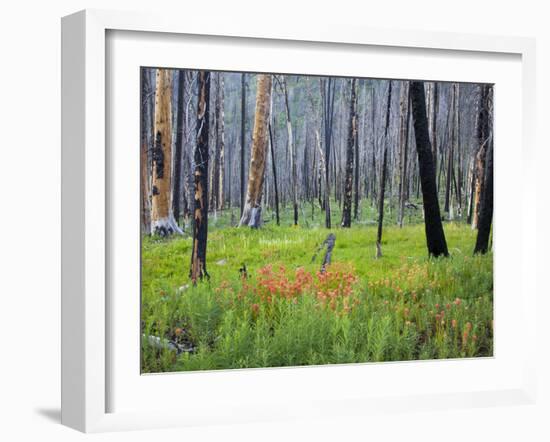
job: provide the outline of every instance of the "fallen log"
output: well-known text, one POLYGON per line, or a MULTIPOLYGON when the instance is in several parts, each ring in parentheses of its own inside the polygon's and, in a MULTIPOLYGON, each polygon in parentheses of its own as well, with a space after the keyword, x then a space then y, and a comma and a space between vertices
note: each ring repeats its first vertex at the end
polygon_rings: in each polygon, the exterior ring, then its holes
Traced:
POLYGON ((326 269, 326 266, 331 263, 331 257, 332 251, 335 245, 335 235, 331 233, 331 235, 330 233, 325 241, 325 243, 327 247, 321 268, 321 273, 324 273, 326 269))
POLYGON ((325 240, 319 247, 315 253, 313 257, 311 262, 314 262, 319 252, 326 246, 326 250, 321 267, 321 273, 324 273, 327 265, 331 263, 331 256, 333 249, 335 245, 335 241, 336 237, 333 233, 330 233, 325 240))
POLYGON ((187 347, 170 340, 151 335, 145 336, 144 334, 143 338, 146 339, 148 344, 153 347, 160 350, 166 350, 174 352, 178 355, 182 353, 192 353, 197 349, 193 346, 187 347))

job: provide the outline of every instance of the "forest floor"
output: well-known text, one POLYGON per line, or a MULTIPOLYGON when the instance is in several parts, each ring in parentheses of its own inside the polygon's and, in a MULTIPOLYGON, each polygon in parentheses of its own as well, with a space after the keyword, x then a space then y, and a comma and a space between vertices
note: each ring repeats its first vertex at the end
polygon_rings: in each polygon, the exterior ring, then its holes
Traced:
MULTIPOLYGON (((336 238, 331 264, 323 274, 319 272, 325 250, 312 259, 330 232, 322 226, 321 211, 302 226, 291 226, 287 210, 279 227, 270 221, 258 230, 231 227, 231 212, 209 219, 207 267, 211 279, 192 287, 189 278, 191 238, 186 236, 164 240, 146 237, 142 239, 142 373, 170 371, 289 366, 363 362, 493 356, 493 253, 482 256, 472 256, 476 233, 464 222, 445 222, 444 228, 451 258, 428 259, 423 223, 413 219, 414 224, 398 228, 389 216, 384 228, 381 259, 375 259, 376 224, 372 222, 354 223, 350 229, 332 228, 336 238), (246 265, 247 278, 240 270, 246 265)), ((338 225, 339 217, 335 212, 332 223, 338 225)), ((366 208, 362 218, 371 219, 366 208)))

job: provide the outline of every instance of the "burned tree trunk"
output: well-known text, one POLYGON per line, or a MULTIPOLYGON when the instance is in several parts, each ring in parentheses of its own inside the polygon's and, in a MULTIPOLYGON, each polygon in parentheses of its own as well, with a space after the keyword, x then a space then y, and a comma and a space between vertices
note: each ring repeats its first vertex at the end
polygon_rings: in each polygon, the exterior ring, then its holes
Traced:
POLYGON ((246 147, 245 138, 246 107, 246 92, 245 75, 243 72, 241 75, 241 135, 240 139, 241 143, 240 158, 240 200, 241 218, 244 212, 245 202, 245 145, 246 147))
POLYGON ((410 113, 409 83, 404 81, 401 92, 400 103, 400 137, 399 146, 400 150, 399 155, 399 173, 400 177, 399 182, 398 199, 399 203, 397 220, 399 227, 403 227, 403 223, 405 204, 405 188, 407 172, 408 152, 409 127, 410 113))
POLYGON ((282 86, 284 94, 286 113, 287 137, 287 144, 290 155, 290 161, 292 180, 292 196, 294 219, 294 225, 298 225, 298 185, 297 180, 296 157, 296 148, 294 145, 293 135, 288 98, 288 93, 285 76, 282 76, 282 86))
POLYGON ((481 85, 480 90, 479 103, 478 107, 477 132, 478 149, 475 158, 475 167, 474 171, 475 175, 473 207, 472 222, 472 228, 478 228, 479 217, 481 210, 481 199, 484 192, 485 176, 485 166, 489 135, 489 120, 488 111, 489 85, 481 85))
MULTIPOLYGON (((359 134, 357 126, 355 137, 354 145, 355 150, 354 155, 354 220, 357 220, 359 216, 360 192, 360 181, 359 177, 360 171, 359 141, 359 134)), ((356 114, 356 127, 358 123, 358 117, 356 114)))
POLYGON ((386 179, 388 145, 389 139, 388 134, 390 115, 391 105, 392 83, 390 79, 388 87, 388 94, 386 111, 385 130, 384 150, 383 152, 382 167, 380 179, 379 194, 378 217, 378 224, 376 246, 376 258, 380 258, 382 255, 381 246, 384 210, 385 185, 386 179))
POLYGON ((412 103, 412 111, 419 168, 420 181, 422 192, 425 220, 425 227, 427 244, 429 255, 434 257, 443 256, 448 256, 448 251, 442 224, 436 186, 434 165, 429 137, 424 88, 423 82, 413 81, 410 85, 410 92, 412 103))
POLYGON ((209 277, 206 267, 206 259, 208 224, 208 173, 209 151, 209 117, 210 85, 210 72, 206 71, 200 71, 198 81, 197 132, 196 144, 194 154, 195 171, 194 174, 194 199, 193 222, 193 241, 191 263, 190 277, 194 284, 205 277, 209 277))
POLYGON ((487 153, 486 168, 484 191, 482 199, 480 214, 479 218, 478 231, 474 253, 479 253, 484 254, 488 251, 488 247, 493 214, 493 146, 491 145, 487 153))
POLYGON ((458 149, 458 143, 457 139, 458 131, 457 123, 458 117, 458 97, 459 91, 457 82, 452 85, 452 96, 451 105, 449 110, 449 114, 452 115, 452 122, 450 126, 451 136, 448 144, 449 146, 447 170, 445 195, 444 212, 447 213, 449 221, 453 219, 452 210, 452 199, 453 197, 452 190, 454 171, 454 159, 455 153, 458 149))
MULTIPOLYGON (((357 140, 357 107, 356 84, 356 80, 354 77, 351 81, 351 88, 350 111, 348 132, 346 158, 346 170, 345 179, 344 200, 342 216, 342 227, 351 227, 352 192, 353 182, 354 160, 358 163, 358 158, 354 159, 357 140)), ((358 190, 356 189, 356 199, 358 190)), ((356 203, 356 211, 357 209, 357 201, 356 203)))
POLYGON ((334 108, 335 86, 332 78, 330 77, 327 79, 320 79, 320 85, 323 109, 324 131, 325 151, 324 155, 325 167, 325 187, 324 198, 325 222, 326 228, 331 228, 330 192, 330 161, 331 145, 334 108))
POLYGON ((487 149, 485 161, 485 169, 484 173, 485 181, 483 187, 483 192, 481 196, 481 204, 478 225, 478 231, 474 253, 479 253, 484 254, 488 251, 488 247, 491 229, 493 214, 493 143, 491 122, 492 120, 492 86, 487 86, 486 97, 486 109, 487 127, 486 141, 487 149))
POLYGON ((326 267, 331 263, 332 252, 334 248, 335 244, 335 239, 336 239, 335 235, 333 233, 329 234, 324 244, 325 244, 327 248, 324 256, 320 272, 323 273, 326 271, 326 267))
POLYGON ((331 232, 315 252, 311 262, 314 263, 319 253, 326 247, 326 250, 321 264, 320 273, 325 273, 327 265, 331 263, 332 252, 334 248, 336 238, 334 234, 331 232))
POLYGON ((371 137, 372 141, 371 145, 372 151, 371 178, 371 190, 372 206, 374 207, 376 200, 376 195, 377 191, 376 186, 377 168, 376 163, 376 150, 377 146, 376 133, 375 117, 376 113, 375 106, 375 98, 374 85, 371 85, 371 131, 372 129, 371 137))
MULTIPOLYGON (((317 149, 319 153, 319 162, 318 166, 319 170, 319 191, 320 193, 323 186, 326 190, 327 185, 326 178, 327 174, 326 173, 326 163, 324 157, 324 153, 321 146, 320 135, 318 130, 315 131, 317 149)), ((321 195, 319 195, 320 201, 319 201, 321 206, 327 200, 323 199, 321 201, 321 195)))
POLYGON ((261 220, 261 201, 263 188, 268 139, 268 129, 270 109, 271 85, 272 80, 271 75, 262 74, 258 74, 257 79, 257 87, 256 106, 249 174, 248 186, 245 206, 243 212, 239 226, 249 226, 255 228, 259 227, 261 220))
POLYGON ((149 184, 148 153, 150 149, 150 140, 148 136, 148 104, 150 89, 150 84, 146 69, 142 68, 141 73, 141 131, 140 167, 141 175, 141 230, 143 234, 151 234, 151 210, 149 184))
POLYGON ((439 98, 438 83, 434 82, 433 84, 430 109, 431 119, 430 123, 431 143, 433 163, 434 173, 436 173, 437 169, 438 142, 437 139, 437 119, 439 104, 439 98))
POLYGON ((269 127, 269 136, 272 167, 274 186, 275 211, 276 213, 276 223, 279 227, 280 224, 279 203, 279 196, 277 176, 276 163, 272 126, 270 122, 269 127))
POLYGON ((156 78, 155 113, 155 136, 153 154, 153 175, 152 198, 152 218, 151 229, 152 233, 163 237, 182 232, 175 222, 171 208, 171 183, 172 137, 171 82, 172 70, 166 69, 157 69, 156 78))
POLYGON ((182 161, 182 154, 184 150, 183 146, 184 140, 184 98, 185 76, 185 70, 178 70, 178 88, 177 105, 176 128, 176 137, 174 159, 174 179, 172 205, 174 217, 177 223, 179 220, 180 216, 181 190, 181 179, 183 174, 182 161))
POLYGON ((214 154, 214 161, 212 169, 212 180, 211 178, 212 187, 210 195, 210 201, 213 208, 219 210, 223 209, 223 193, 225 141, 224 108, 224 74, 220 72, 216 77, 216 84, 215 117, 215 134, 216 134, 214 154))

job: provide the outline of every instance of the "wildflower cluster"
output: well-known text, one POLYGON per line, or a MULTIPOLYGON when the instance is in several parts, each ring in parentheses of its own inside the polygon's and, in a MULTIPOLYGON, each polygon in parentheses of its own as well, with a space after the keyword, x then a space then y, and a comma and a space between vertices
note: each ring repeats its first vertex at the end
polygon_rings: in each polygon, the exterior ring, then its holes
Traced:
POLYGON ((269 305, 283 301, 289 301, 296 304, 303 295, 314 295, 318 308, 327 306, 333 310, 340 306, 343 312, 349 313, 353 305, 357 305, 360 301, 356 299, 352 301, 348 298, 354 293, 354 288, 358 280, 351 266, 336 265, 327 267, 326 271, 313 273, 306 271, 302 266, 290 271, 283 265, 274 268, 271 264, 259 269, 255 283, 246 280, 242 281, 241 291, 238 296, 239 299, 248 299, 253 316, 257 316, 261 305, 269 305))

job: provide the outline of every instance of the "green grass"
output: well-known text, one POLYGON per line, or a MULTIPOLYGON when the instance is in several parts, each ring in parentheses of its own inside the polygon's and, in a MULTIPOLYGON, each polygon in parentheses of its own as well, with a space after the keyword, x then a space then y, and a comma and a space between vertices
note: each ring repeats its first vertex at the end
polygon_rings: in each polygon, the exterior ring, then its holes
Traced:
MULTIPOLYGON (((230 211, 209 219, 207 264, 210 280, 191 287, 189 279, 191 239, 185 236, 166 240, 144 237, 142 244, 142 330, 145 336, 157 336, 196 350, 176 355, 173 351, 151 347, 146 339, 142 340, 142 372, 152 372, 308 365, 317 364, 488 356, 492 356, 493 338, 492 254, 472 257, 476 233, 467 225, 460 222, 443 224, 451 258, 428 259, 423 224, 411 216, 416 223, 399 228, 388 212, 383 234, 382 259, 375 259, 376 226, 371 208, 364 204, 360 220, 350 229, 332 228, 337 237, 327 282, 323 287, 318 276, 323 251, 313 263, 311 258, 327 236, 318 207, 311 219, 311 206, 300 213, 303 226, 290 226, 290 210, 284 212, 280 228, 270 221, 258 230, 231 227, 230 211), (242 281, 239 271, 244 263, 247 267, 249 279, 242 281), (300 274, 305 274, 310 282, 302 282, 300 274), (295 288, 290 296, 287 292, 291 286, 295 288), (304 223, 304 211, 310 218, 304 223), (264 270, 270 264, 274 270, 264 270)), ((339 215, 335 214, 332 223, 338 225, 339 215)))

